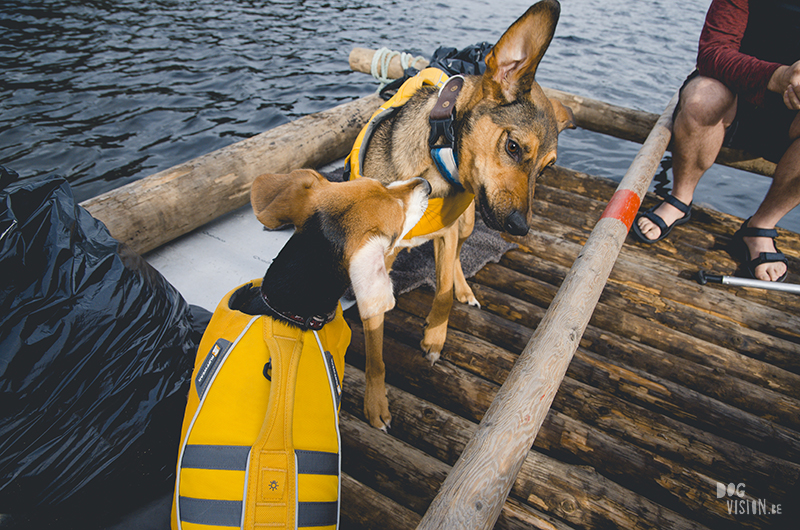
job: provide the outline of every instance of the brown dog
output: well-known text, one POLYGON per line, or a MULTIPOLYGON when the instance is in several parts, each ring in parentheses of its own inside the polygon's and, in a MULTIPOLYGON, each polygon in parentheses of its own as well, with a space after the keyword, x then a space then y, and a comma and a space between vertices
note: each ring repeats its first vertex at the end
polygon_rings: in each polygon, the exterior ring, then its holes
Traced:
POLYGON ((385 263, 403 237, 419 220, 426 207, 431 188, 427 181, 417 178, 385 185, 370 179, 341 183, 331 183, 314 170, 304 169, 287 174, 267 174, 257 177, 251 188, 251 204, 258 220, 272 230, 292 223, 296 231, 269 267, 259 292, 253 294, 249 312, 253 314, 269 314, 300 326, 323 322, 335 311, 348 286, 352 284, 360 313, 370 318, 394 308, 394 296, 385 263))
MULTIPOLYGON (((359 159, 362 175, 387 183, 422 177, 431 183, 431 198, 447 198, 459 193, 473 194, 476 200, 456 221, 430 235, 403 241, 396 248, 415 246, 429 239, 434 239, 437 287, 421 345, 431 363, 438 359, 444 344, 453 295, 461 302, 480 306, 464 277, 459 258, 462 243, 474 228, 475 203, 488 227, 515 235, 527 234, 529 209, 537 176, 556 160, 557 136, 560 131, 573 125, 571 111, 556 101, 549 100, 534 79, 537 67, 552 39, 560 11, 557 0, 543 0, 533 6, 506 31, 486 58, 486 72, 481 76, 467 76, 451 101, 443 103, 437 88, 423 85, 392 117, 379 122, 359 159), (434 114, 451 104, 454 149, 458 155, 457 182, 445 177, 435 164, 429 143, 434 114)), ((391 421, 384 383, 385 367, 383 360, 383 314, 362 314, 367 350, 366 373, 365 415, 373 426, 386 429, 391 421)), ((394 255, 387 260, 386 269, 391 267, 394 255)))

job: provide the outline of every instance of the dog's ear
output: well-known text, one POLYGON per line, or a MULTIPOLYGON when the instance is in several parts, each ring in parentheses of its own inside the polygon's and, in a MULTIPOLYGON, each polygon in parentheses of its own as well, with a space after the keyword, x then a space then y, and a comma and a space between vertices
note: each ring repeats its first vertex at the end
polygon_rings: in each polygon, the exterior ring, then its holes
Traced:
POLYGON ((288 224, 292 224, 299 228, 313 212, 313 207, 310 197, 313 192, 325 179, 318 172, 308 169, 293 170, 290 174, 267 174, 261 175, 255 179, 251 187, 251 205, 258 220, 268 228, 275 229, 288 224))
POLYGON ((379 237, 374 237, 367 240, 363 246, 354 252, 350 260, 349 273, 361 320, 365 320, 391 310, 395 304, 392 284, 386 265, 386 257, 389 241, 379 237))
POLYGON ((516 22, 509 27, 485 59, 487 67, 483 77, 496 98, 502 96, 508 102, 514 101, 531 89, 537 68, 553 37, 560 13, 560 3, 556 0, 542 0, 529 8, 516 22))
POLYGON ((558 131, 560 132, 567 128, 574 129, 577 127, 574 119, 574 115, 572 109, 564 105, 556 99, 550 98, 551 105, 552 105, 557 122, 558 131))

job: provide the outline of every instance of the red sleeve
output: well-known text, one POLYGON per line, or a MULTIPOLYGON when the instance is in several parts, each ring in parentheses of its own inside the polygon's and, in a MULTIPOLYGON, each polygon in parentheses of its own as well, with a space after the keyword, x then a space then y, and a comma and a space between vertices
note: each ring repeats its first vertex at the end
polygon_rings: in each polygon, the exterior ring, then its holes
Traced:
POLYGON ((780 64, 760 60, 739 52, 740 45, 747 26, 749 9, 747 0, 713 0, 709 8, 699 41, 697 67, 702 75, 718 79, 747 101, 759 106, 763 99, 771 76, 780 64))

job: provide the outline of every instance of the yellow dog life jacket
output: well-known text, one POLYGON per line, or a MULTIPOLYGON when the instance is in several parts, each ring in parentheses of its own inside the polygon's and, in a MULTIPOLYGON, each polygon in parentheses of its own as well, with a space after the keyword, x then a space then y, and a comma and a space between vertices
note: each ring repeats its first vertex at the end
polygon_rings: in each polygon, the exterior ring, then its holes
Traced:
MULTIPOLYGON (((215 311, 200 343, 183 423, 171 520, 172 530, 208 530, 226 528, 299 528, 334 529, 338 527, 340 484, 340 447, 338 413, 345 354, 351 335, 339 305, 332 321, 318 331, 305 331, 268 316, 252 316, 230 308, 230 299, 238 289, 225 296, 215 311)), ((259 287, 260 279, 251 284, 259 287)))
MULTIPOLYGON (((353 147, 345 162, 345 166, 349 169, 351 179, 363 177, 361 170, 365 155, 362 151, 362 146, 365 150, 378 123, 391 115, 392 111, 405 104, 413 95, 416 91, 424 85, 430 85, 440 88, 446 83, 449 78, 442 70, 435 68, 426 68, 402 84, 395 95, 374 112, 367 124, 363 127, 356 139, 353 147)), ((420 221, 408 233, 404 239, 411 239, 415 237, 428 235, 452 224, 469 206, 474 199, 474 195, 463 190, 445 198, 429 198, 428 206, 420 221)))

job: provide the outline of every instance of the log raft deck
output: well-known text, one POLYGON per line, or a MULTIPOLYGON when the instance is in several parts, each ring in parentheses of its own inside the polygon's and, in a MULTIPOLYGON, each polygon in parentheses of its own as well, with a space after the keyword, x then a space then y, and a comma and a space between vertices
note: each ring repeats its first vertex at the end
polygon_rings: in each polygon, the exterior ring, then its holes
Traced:
MULTIPOLYGON (((364 341, 356 309, 347 314, 354 336, 347 354, 341 424, 343 446, 342 527, 387 530, 421 528, 539 528, 558 529, 789 528, 798 521, 796 502, 800 462, 800 297, 794 294, 698 283, 692 277, 698 270, 731 273, 737 266, 725 248, 743 219, 695 206, 691 223, 676 228, 666 241, 647 246, 618 235, 619 245, 592 250, 593 232, 616 216, 608 213, 630 175, 621 184, 554 166, 537 180, 531 231, 496 264, 487 265, 469 280, 482 308, 454 304, 447 340, 440 361, 431 367, 417 347, 433 293, 423 288, 398 297, 396 309, 386 315, 384 351, 392 424, 388 434, 366 425, 363 415, 364 341), (538 422, 535 402, 509 426, 508 393, 510 375, 547 330, 565 334, 572 344, 565 353, 546 345, 538 349, 539 366, 555 375, 531 374, 522 393, 544 384, 542 418, 538 422), (561 323, 550 316, 560 308, 587 305, 586 324, 561 323), (499 427, 509 429, 498 451, 522 444, 516 456, 491 460, 497 449, 488 437, 499 427), (599 280, 595 301, 570 287, 599 280), (589 254, 611 254, 607 272, 600 271, 589 254), (733 484, 733 495, 717 489, 733 484)), ((107 224, 113 235, 142 253, 194 228, 219 215, 247 203, 249 184, 259 173, 317 166, 345 155, 360 127, 381 101, 373 95, 328 112, 310 116, 85 202, 84 207, 107 224), (302 128, 337 132, 334 137, 299 149, 293 142, 315 142, 302 128), (196 202, 181 211, 187 193, 197 193, 196 202), (296 159, 296 153, 315 153, 312 159, 296 159)), ((573 108, 579 126, 641 142, 649 130, 670 125, 657 117, 551 90, 573 108)), ((800 283, 800 235, 779 228, 779 246, 789 259, 789 283, 800 283)), ((770 164, 728 151, 718 161, 769 174, 770 164)), ((639 154, 628 173, 641 172, 641 157, 657 164, 661 155, 639 154)), ((649 193, 642 202, 646 208, 656 200, 649 193)))

